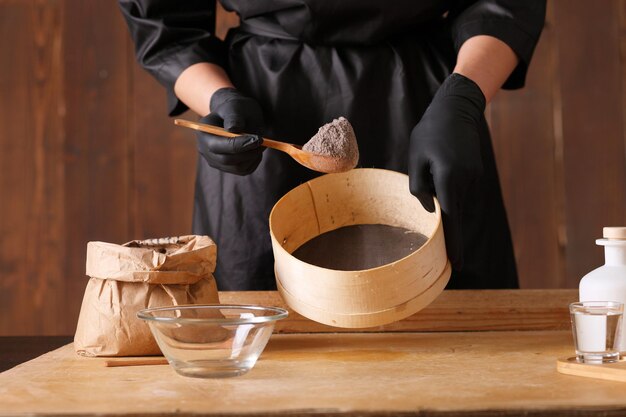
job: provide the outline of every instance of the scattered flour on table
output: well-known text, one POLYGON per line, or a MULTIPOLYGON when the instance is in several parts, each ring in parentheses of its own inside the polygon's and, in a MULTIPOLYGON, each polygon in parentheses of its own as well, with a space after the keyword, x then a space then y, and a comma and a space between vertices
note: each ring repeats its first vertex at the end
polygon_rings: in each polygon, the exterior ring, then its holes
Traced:
POLYGON ((355 133, 349 121, 345 117, 341 117, 319 128, 318 132, 302 147, 303 150, 320 155, 329 156, 335 158, 353 161, 355 166, 358 161, 359 153, 355 133))

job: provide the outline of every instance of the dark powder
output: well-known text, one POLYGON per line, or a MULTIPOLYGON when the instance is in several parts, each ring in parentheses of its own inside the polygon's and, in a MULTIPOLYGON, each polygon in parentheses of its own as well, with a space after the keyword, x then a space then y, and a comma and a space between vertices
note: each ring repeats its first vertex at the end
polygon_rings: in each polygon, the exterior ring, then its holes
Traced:
POLYGON ((340 159, 350 161, 353 167, 357 165, 359 156, 358 146, 353 128, 347 119, 341 117, 319 128, 318 132, 301 148, 308 152, 340 159))
POLYGON ((301 260, 310 264, 329 269, 349 271, 369 269, 388 264, 403 258, 421 247, 427 240, 426 235, 400 227, 377 224, 367 224, 342 227, 332 231, 324 233, 308 241, 298 248, 292 255, 301 260))

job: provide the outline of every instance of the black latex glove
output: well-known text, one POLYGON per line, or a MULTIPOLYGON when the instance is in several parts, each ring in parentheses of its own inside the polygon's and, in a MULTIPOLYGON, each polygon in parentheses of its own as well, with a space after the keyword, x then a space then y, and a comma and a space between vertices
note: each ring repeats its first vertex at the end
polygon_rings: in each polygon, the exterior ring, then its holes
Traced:
POLYGON ((247 175, 253 172, 261 162, 263 149, 261 136, 263 128, 263 115, 259 104, 253 99, 243 95, 234 88, 223 88, 218 90, 212 95, 210 105, 211 113, 199 120, 203 123, 223 127, 230 132, 237 133, 243 132, 255 134, 227 138, 198 131, 198 150, 210 166, 222 171, 238 175, 247 175))
POLYGON ((410 190, 419 200, 425 209, 431 212, 435 211, 433 196, 436 195, 441 206, 447 253, 453 267, 458 270, 462 269, 463 261, 462 214, 464 201, 469 187, 481 176, 483 170, 478 127, 484 113, 486 100, 478 85, 471 80, 459 74, 451 74, 440 87, 420 121, 411 133, 409 161, 410 190))

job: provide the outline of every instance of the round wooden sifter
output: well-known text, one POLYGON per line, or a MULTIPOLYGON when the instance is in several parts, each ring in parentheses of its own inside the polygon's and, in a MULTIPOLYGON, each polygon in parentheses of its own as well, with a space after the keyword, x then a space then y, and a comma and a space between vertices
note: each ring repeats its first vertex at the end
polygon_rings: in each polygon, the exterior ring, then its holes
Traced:
POLYGON ((446 254, 440 208, 436 201, 436 212, 429 214, 409 191, 408 176, 396 172, 377 169, 355 169, 345 173, 325 175, 298 186, 278 201, 271 212, 269 223, 275 262, 277 286, 285 302, 297 312, 315 321, 337 327, 358 328, 378 326, 399 320, 417 312, 434 300, 445 288, 451 273, 446 254), (324 268, 303 261, 291 255, 302 245, 322 234, 345 226, 379 224, 400 227, 423 234, 427 239, 421 247, 402 258, 375 268, 349 271, 324 268))

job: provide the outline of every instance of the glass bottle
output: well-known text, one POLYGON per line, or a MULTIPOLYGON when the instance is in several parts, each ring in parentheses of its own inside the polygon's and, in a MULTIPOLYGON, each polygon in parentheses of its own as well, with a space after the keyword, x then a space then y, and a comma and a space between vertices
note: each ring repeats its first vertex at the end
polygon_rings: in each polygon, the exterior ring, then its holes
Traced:
MULTIPOLYGON (((605 227, 603 230, 603 239, 597 239, 595 244, 604 246, 605 254, 605 264, 585 275, 580 282, 579 289, 579 295, 580 301, 616 301, 626 304, 626 227, 605 227)), ((622 320, 619 349, 623 356, 626 354, 626 320, 622 320)))

